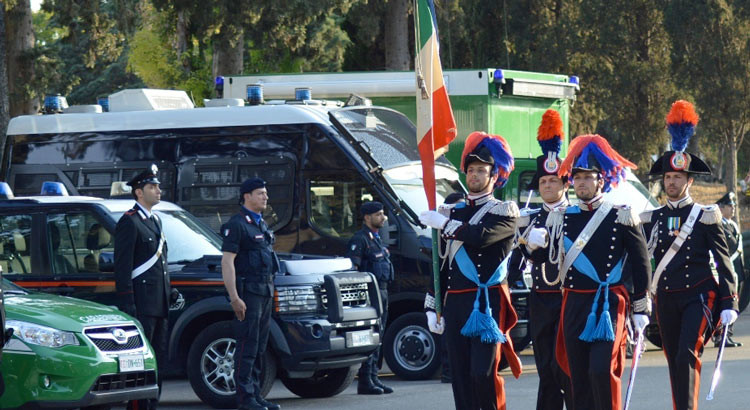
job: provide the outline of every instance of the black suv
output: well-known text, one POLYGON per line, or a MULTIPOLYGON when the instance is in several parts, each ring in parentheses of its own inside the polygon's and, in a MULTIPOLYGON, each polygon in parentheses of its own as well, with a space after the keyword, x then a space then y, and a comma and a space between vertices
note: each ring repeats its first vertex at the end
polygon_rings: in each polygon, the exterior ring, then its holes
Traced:
MULTIPOLYGON (((351 271, 349 258, 325 259, 300 255, 282 254, 282 272, 277 276, 273 319, 268 351, 263 360, 263 395, 268 393, 277 375, 292 392, 303 397, 328 397, 344 391, 353 380, 355 369, 380 343, 379 320, 382 307, 376 281, 371 274, 351 271)), ((40 196, 0 200, 0 264, 7 278, 24 287, 109 304, 114 302, 113 235, 116 222, 124 212, 133 206, 133 201, 74 196, 40 196)), ((184 296, 185 302, 181 307, 173 306, 169 317, 170 329, 168 374, 186 374, 197 395, 207 404, 222 408, 234 406, 233 358, 235 345, 231 324, 233 313, 225 295, 220 268, 220 237, 183 209, 171 203, 162 202, 153 209, 161 217, 169 246, 169 266, 172 283, 184 296)))

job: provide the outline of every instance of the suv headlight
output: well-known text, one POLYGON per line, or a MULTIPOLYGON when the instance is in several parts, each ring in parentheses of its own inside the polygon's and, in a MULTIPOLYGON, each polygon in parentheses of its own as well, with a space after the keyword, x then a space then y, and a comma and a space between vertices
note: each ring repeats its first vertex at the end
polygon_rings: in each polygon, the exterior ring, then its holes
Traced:
POLYGON ((7 320, 6 327, 14 329, 13 335, 16 336, 26 343, 48 347, 60 347, 68 345, 78 345, 80 344, 74 333, 60 330, 49 327, 27 322, 15 320, 7 320))
POLYGON ((281 313, 317 312, 321 310, 322 306, 320 298, 320 288, 316 286, 307 285, 309 286, 298 286, 276 287, 274 295, 274 304, 275 312, 281 313))

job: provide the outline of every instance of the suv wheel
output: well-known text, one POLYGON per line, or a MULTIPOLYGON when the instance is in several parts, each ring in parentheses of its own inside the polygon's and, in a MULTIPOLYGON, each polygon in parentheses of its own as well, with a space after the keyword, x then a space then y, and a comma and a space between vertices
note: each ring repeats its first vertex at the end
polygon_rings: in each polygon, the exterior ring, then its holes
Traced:
POLYGON ((386 331, 383 346, 384 357, 390 369, 401 378, 408 380, 422 380, 431 378, 440 367, 441 358, 440 338, 433 334, 428 329, 425 314, 420 312, 412 312, 400 316, 391 323, 386 331))
MULTIPOLYGON (((234 338, 234 330, 230 321, 223 321, 211 325, 205 328, 194 341, 189 349, 187 365, 187 372, 190 383, 195 393, 203 402, 216 408, 236 408, 236 388, 234 380, 234 367, 236 342, 234 338)), ((272 353, 267 349, 262 359, 261 382, 261 394, 264 398, 270 390, 276 377, 277 365, 272 353)))
POLYGON ((280 377, 283 384, 293 393, 304 398, 317 398, 330 397, 345 391, 351 384, 356 374, 356 370, 353 366, 345 368, 319 370, 310 378, 303 379, 280 377))

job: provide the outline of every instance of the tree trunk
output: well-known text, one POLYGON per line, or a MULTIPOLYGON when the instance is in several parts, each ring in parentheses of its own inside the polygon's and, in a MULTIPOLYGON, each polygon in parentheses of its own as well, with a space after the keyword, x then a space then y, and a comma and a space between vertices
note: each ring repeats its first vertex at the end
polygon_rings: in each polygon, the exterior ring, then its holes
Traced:
POLYGON ((182 55, 187 49, 187 25, 188 23, 186 15, 185 10, 179 10, 178 15, 176 30, 175 47, 177 54, 178 59, 182 61, 183 69, 188 72, 190 71, 190 65, 188 59, 182 59, 182 55))
POLYGON ((408 29, 408 0, 389 0, 387 7, 385 25, 385 69, 393 71, 404 71, 409 70, 411 61, 408 44, 409 40, 408 29))
POLYGON ((39 108, 38 100, 32 97, 26 90, 26 86, 33 83, 34 73, 33 60, 31 54, 35 40, 32 23, 32 14, 29 0, 17 0, 15 6, 8 11, 5 30, 5 37, 8 41, 7 46, 7 64, 10 110, 10 117, 27 114, 34 114, 38 112, 39 108))
MULTIPOLYGON (((8 85, 8 79, 6 65, 6 51, 5 42, 7 37, 3 35, 0 39, 0 158, 3 157, 6 138, 6 132, 9 120, 9 101, 8 96, 9 92, 8 85)), ((5 23, 5 7, 4 2, 0 0, 0 33, 5 33, 6 26, 5 23)))
POLYGON ((214 52, 213 53, 213 60, 212 71, 214 78, 218 76, 235 75, 243 74, 244 31, 241 27, 224 25, 218 35, 214 36, 213 43, 214 52))

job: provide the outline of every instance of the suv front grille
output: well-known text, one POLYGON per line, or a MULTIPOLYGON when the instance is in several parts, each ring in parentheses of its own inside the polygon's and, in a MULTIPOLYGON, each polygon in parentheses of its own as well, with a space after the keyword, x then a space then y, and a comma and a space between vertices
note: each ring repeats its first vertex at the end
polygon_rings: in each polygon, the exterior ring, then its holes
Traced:
POLYGON ((127 325, 125 326, 111 326, 85 329, 84 334, 97 348, 103 352, 118 352, 142 348, 144 344, 140 333, 135 325, 127 325))
POLYGON ((92 393, 98 393, 111 392, 126 389, 148 386, 156 384, 156 378, 155 371, 151 370, 145 371, 124 373, 101 375, 94 384, 91 390, 92 393))
MULTIPOLYGON (((345 284, 340 285, 340 292, 342 304, 344 308, 366 307, 371 305, 370 303, 368 289, 368 283, 345 284)), ((325 288, 321 288, 321 293, 323 306, 326 310, 328 306, 328 299, 325 288)))

